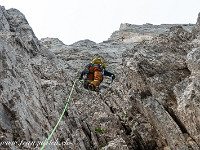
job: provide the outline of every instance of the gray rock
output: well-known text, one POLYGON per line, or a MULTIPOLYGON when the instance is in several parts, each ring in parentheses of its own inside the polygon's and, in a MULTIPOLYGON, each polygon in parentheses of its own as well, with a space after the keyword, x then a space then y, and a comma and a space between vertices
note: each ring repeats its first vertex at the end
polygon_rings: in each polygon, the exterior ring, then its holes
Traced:
POLYGON ((122 41, 120 42, 130 43, 141 42, 145 40, 152 40, 152 38, 161 34, 167 35, 172 27, 181 26, 186 30, 190 32, 191 32, 194 26, 193 24, 168 24, 154 25, 149 23, 142 25, 137 25, 125 23, 126 24, 121 24, 119 30, 114 32, 109 39, 109 40, 122 41))
POLYGON ((10 26, 5 16, 7 12, 6 11, 4 7, 0 6, 0 31, 9 31, 10 30, 10 26))
POLYGON ((83 40, 73 43, 72 46, 86 46, 86 47, 91 45, 95 45, 96 43, 88 39, 84 40, 83 40))
POLYGON ((109 142, 108 144, 107 142, 107 146, 103 147, 102 150, 128 150, 128 147, 125 142, 122 138, 117 138, 119 139, 114 139, 114 140, 109 142))
POLYGON ((0 127, 1 129, 10 131, 11 129, 10 120, 8 118, 10 117, 6 114, 9 113, 5 111, 7 110, 5 110, 3 105, 1 103, 0 105, 0 119, 1 119, 0 123, 0 127))
POLYGON ((195 26, 194 26, 192 31, 198 36, 199 36, 200 28, 200 12, 198 15, 197 21, 195 26))
POLYGON ((195 75, 196 75, 200 74, 200 48, 195 48, 197 49, 193 49, 190 53, 188 53, 187 57, 187 61, 188 67, 192 74, 195 75))
MULTIPOLYGON (((195 59, 192 57, 198 55, 197 51, 194 55, 192 40, 195 39, 195 35, 184 30, 181 26, 171 28, 168 35, 160 35, 154 38, 150 41, 146 41, 136 46, 131 50, 124 52, 124 64, 126 68, 125 74, 127 74, 129 82, 125 83, 130 87, 130 92, 133 91, 131 98, 133 100, 133 106, 141 112, 151 123, 161 137, 160 139, 166 139, 163 141, 157 141, 158 144, 162 142, 164 146, 170 146, 171 149, 187 149, 192 146, 195 150, 199 148, 198 143, 199 143, 197 133, 193 134, 189 123, 198 124, 198 121, 194 121, 183 115, 183 111, 187 114, 183 106, 186 102, 181 95, 187 94, 184 90, 187 86, 188 82, 188 78, 191 78, 191 71, 193 72, 195 66, 199 66, 196 63, 198 58, 195 59), (165 134, 161 132, 165 130, 165 134), (185 87, 182 86, 184 82, 185 87), (176 87, 175 92, 173 89, 176 87), (170 144, 166 144, 165 141, 170 144)), ((199 116, 197 103, 195 101, 195 106, 190 110, 194 110, 198 113, 194 116, 199 116)), ((188 105, 193 106, 193 102, 188 105)))
POLYGON ((196 32, 190 33, 194 25, 153 25, 149 23, 142 25, 121 24, 119 31, 115 31, 108 40, 101 43, 96 43, 89 40, 85 40, 79 41, 71 45, 66 45, 57 38, 46 38, 38 40, 24 15, 16 9, 5 10, 4 7, 0 7, 0 98, 0 141, 24 142, 20 147, 19 144, 5 145, 0 145, 1 148, 8 149, 22 149, 41 148, 42 144, 51 133, 61 115, 72 87, 74 80, 79 77, 80 73, 87 64, 95 57, 101 57, 107 66, 107 70, 115 73, 116 78, 112 84, 110 77, 105 77, 100 87, 100 94, 84 89, 82 83, 77 82, 70 100, 70 104, 52 138, 46 149, 69 149, 73 150, 94 149, 143 149, 155 150, 162 149, 200 149, 199 138, 200 133, 199 124, 199 118, 200 114, 199 105, 200 94, 199 73, 199 38, 196 32), (28 142, 36 142, 33 144, 28 144, 28 142))

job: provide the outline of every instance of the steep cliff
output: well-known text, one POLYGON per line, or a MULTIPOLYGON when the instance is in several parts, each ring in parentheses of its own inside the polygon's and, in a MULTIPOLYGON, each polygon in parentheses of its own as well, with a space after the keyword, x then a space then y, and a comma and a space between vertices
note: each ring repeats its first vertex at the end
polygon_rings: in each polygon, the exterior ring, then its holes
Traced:
POLYGON ((200 110, 199 106, 200 102, 200 50, 199 27, 199 18, 196 25, 189 24, 181 25, 154 25, 150 24, 140 25, 121 24, 119 31, 115 31, 108 40, 101 43, 96 43, 92 41, 88 40, 79 41, 71 45, 66 45, 58 39, 54 38, 46 38, 38 40, 29 24, 22 13, 15 9, 4 10, 6 8, 0 6, 0 125, 0 140, 2 149, 20 149, 41 148, 42 144, 50 134, 57 122, 63 110, 74 81, 78 77, 84 66, 90 62, 94 57, 102 57, 108 68, 108 70, 116 74, 116 78, 112 84, 110 78, 106 77, 100 87, 101 89, 100 93, 89 91, 83 88, 82 83, 77 83, 71 99, 69 107, 52 138, 51 143, 47 144, 46 149, 79 149, 83 150, 94 149, 116 150, 139 149, 147 150, 154 149, 200 149, 200 110))

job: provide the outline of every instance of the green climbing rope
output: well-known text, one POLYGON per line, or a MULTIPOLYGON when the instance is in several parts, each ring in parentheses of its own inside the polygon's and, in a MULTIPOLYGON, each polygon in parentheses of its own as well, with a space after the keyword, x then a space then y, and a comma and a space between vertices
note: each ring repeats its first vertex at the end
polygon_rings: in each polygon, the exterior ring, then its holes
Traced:
POLYGON ((99 82, 101 81, 96 81, 86 80, 82 80, 76 79, 74 82, 74 83, 69 96, 67 101, 65 105, 65 107, 56 125, 48 138, 43 145, 41 149, 42 150, 43 150, 49 141, 55 131, 59 124, 66 110, 68 105, 73 91, 75 86, 75 83, 78 81, 82 82, 86 81, 91 82, 99 82))
POLYGON ((49 141, 55 131, 61 120, 66 110, 68 105, 73 91, 75 86, 75 84, 78 80, 81 81, 83 80, 76 79, 74 82, 74 83, 69 96, 67 101, 65 105, 65 107, 57 123, 52 132, 48 138, 43 145, 44 146, 40 149, 43 150, 49 141))

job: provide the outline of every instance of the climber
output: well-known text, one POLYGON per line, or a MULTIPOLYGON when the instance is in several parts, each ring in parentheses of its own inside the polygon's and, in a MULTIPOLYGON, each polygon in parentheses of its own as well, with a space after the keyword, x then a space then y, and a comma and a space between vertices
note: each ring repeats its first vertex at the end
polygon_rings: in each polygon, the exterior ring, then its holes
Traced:
POLYGON ((86 65, 85 69, 81 72, 81 77, 80 75, 79 79, 82 80, 84 75, 88 75, 86 77, 86 79, 84 79, 84 88, 88 89, 92 91, 97 91, 97 93, 100 89, 99 88, 100 83, 103 81, 103 76, 107 76, 112 77, 112 82, 115 78, 115 75, 114 74, 110 72, 105 69, 106 67, 106 66, 102 60, 100 59, 102 58, 94 58, 92 62, 87 65, 86 65))

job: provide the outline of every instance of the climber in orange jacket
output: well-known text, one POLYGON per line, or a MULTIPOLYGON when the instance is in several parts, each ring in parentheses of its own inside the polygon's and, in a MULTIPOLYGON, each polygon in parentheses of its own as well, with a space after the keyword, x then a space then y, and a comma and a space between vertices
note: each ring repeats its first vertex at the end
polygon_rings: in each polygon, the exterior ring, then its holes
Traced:
POLYGON ((115 79, 115 75, 114 74, 110 72, 105 69, 106 67, 106 66, 103 61, 99 58, 95 58, 92 62, 87 65, 86 66, 84 70, 82 71, 80 76, 79 79, 82 80, 84 75, 87 75, 87 77, 85 81, 84 82, 84 88, 94 91, 99 91, 99 86, 100 84, 103 80, 103 76, 107 76, 112 77, 112 81, 113 80, 115 79))

